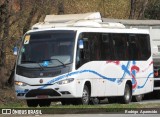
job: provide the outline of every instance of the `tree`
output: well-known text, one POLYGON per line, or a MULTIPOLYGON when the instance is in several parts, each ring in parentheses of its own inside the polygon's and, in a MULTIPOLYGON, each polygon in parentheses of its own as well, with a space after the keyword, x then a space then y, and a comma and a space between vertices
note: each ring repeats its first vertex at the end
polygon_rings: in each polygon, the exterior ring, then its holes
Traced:
POLYGON ((130 3, 131 3, 130 14, 129 19, 134 19, 136 8, 136 4, 137 0, 131 0, 130 3))
POLYGON ((59 2, 58 3, 58 13, 56 14, 62 15, 60 14, 64 14, 64 1, 63 0, 59 2))
POLYGON ((5 46, 6 48, 6 40, 8 39, 9 35, 9 21, 10 17, 9 8, 9 2, 10 2, 9 0, 5 0, 3 4, 1 5, 0 6, 0 12, 1 16, 0 21, 1 21, 0 28, 0 39, 1 43, 0 48, 0 59, 1 57, 0 64, 1 66, 5 66, 6 49, 5 46))
POLYGON ((148 3, 149 0, 138 0, 140 1, 134 0, 130 0, 130 12, 129 19, 143 19, 144 17, 144 13, 147 7, 148 3))
POLYGON ((31 26, 32 21, 37 11, 37 7, 35 6, 34 5, 29 13, 29 16, 27 17, 26 22, 23 28, 23 34, 28 31, 31 26))
POLYGON ((145 0, 141 2, 140 7, 139 14, 138 15, 138 19, 143 19, 144 17, 144 13, 146 9, 148 2, 148 0, 145 0))
POLYGON ((160 1, 158 0, 152 0, 151 2, 150 0, 147 8, 144 13, 145 14, 145 18, 149 19, 153 19, 160 20, 160 1))

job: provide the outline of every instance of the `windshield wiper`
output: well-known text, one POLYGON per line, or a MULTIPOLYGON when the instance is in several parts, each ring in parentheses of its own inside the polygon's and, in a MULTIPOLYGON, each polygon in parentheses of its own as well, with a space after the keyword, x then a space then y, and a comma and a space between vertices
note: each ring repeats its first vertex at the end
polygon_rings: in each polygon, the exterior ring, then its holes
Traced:
POLYGON ((63 62, 58 59, 46 59, 41 61, 47 61, 56 60, 60 63, 65 67, 67 66, 63 63, 63 62))
POLYGON ((37 63, 43 71, 44 69, 44 68, 40 63, 35 61, 24 60, 20 62, 32 63, 37 63))

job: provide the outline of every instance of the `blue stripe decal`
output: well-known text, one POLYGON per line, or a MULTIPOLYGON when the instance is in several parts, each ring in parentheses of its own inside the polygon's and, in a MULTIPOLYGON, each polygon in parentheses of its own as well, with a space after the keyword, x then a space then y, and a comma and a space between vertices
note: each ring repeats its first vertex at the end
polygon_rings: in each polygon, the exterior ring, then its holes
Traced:
POLYGON ((109 78, 103 75, 102 75, 95 71, 91 70, 82 70, 81 73, 89 72, 95 74, 100 77, 109 81, 114 82, 116 81, 116 78, 109 78))
MULTIPOLYGON (((81 71, 70 72, 70 73, 55 77, 55 78, 46 83, 47 84, 53 84, 65 78, 80 74, 87 73, 91 73, 98 76, 99 77, 107 80, 111 82, 115 82, 117 78, 109 78, 93 70, 79 70, 81 71)), ((129 70, 129 67, 131 62, 128 62, 127 65, 121 65, 121 67, 124 72, 121 78, 117 80, 118 85, 120 85, 123 81, 127 73, 130 77, 131 75, 131 74, 129 70)), ((146 80, 142 86, 137 86, 138 90, 139 89, 143 88, 146 84, 149 78, 152 77, 153 73, 154 72, 150 73, 146 79, 146 80)), ((42 86, 38 89, 42 89, 48 86, 46 85, 42 86)), ((136 75, 136 71, 132 71, 132 75, 133 73, 135 77, 136 75)), ((137 63, 134 61, 131 63, 134 65, 137 63)), ((133 86, 133 81, 132 84, 133 86)))
POLYGON ((151 75, 153 75, 153 72, 149 74, 145 82, 142 86, 138 86, 137 88, 139 89, 143 88, 146 84, 151 75))
POLYGON ((126 75, 126 73, 130 75, 130 71, 128 70, 130 63, 129 61, 126 66, 124 65, 121 66, 122 70, 124 70, 123 76, 117 81, 117 83, 121 83, 125 77, 126 75))
MULTIPOLYGON (((100 77, 109 81, 114 82, 116 81, 116 78, 109 78, 103 75, 102 75, 95 71, 91 70, 83 70, 79 71, 73 72, 57 77, 46 83, 47 84, 53 84, 58 81, 69 76, 71 76, 84 73, 92 73, 100 77)), ((38 89, 42 89, 47 86, 45 85, 41 87, 38 89)))

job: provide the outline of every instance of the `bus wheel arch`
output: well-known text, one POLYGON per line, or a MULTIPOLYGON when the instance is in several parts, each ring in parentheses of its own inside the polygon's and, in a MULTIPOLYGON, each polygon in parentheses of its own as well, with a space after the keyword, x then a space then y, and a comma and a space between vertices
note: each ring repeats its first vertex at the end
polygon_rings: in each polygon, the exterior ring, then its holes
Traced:
POLYGON ((99 104, 100 100, 96 97, 91 97, 91 92, 92 88, 91 90, 91 85, 90 81, 86 81, 84 84, 84 86, 87 86, 89 91, 89 95, 90 99, 89 100, 89 104, 90 104, 94 105, 99 104))
POLYGON ((85 86, 87 86, 89 91, 89 95, 91 96, 91 85, 90 81, 86 81, 84 85, 85 86))
POLYGON ((132 82, 128 80, 125 85, 124 91, 124 95, 122 97, 122 103, 127 104, 131 102, 132 98, 132 82))
POLYGON ((79 99, 79 103, 83 105, 88 105, 90 100, 91 92, 91 85, 90 81, 86 81, 83 86, 82 95, 83 96, 79 99))

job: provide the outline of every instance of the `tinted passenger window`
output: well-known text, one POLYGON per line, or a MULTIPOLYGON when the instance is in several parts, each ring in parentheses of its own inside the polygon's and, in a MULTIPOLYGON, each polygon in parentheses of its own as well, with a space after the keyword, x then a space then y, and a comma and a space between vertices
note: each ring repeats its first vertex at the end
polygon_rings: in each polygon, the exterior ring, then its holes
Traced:
POLYGON ((122 34, 112 34, 113 45, 114 51, 114 58, 112 59, 117 60, 127 60, 128 59, 127 54, 128 56, 127 45, 127 40, 126 36, 128 35, 122 34))
POLYGON ((145 34, 132 34, 114 33, 83 33, 80 35, 84 35, 80 38, 84 40, 84 49, 82 50, 81 55, 77 55, 80 56, 84 55, 83 56, 81 59, 81 63, 83 64, 90 61, 97 61, 101 60, 105 61, 109 60, 116 61, 114 60, 123 61, 129 61, 136 60, 138 61, 143 60, 147 60, 151 55, 150 42, 149 35, 145 34))
POLYGON ((146 60, 150 57, 151 53, 150 42, 149 35, 142 34, 144 35, 138 35, 139 49, 141 53, 140 52, 140 56, 141 60, 146 60))
POLYGON ((101 45, 100 49, 101 49, 100 53, 101 51, 101 60, 111 60, 112 58, 112 56, 111 51, 112 53, 111 46, 111 41, 110 34, 102 34, 102 38, 99 39, 101 43, 100 47, 101 45))
POLYGON ((136 35, 129 35, 128 44, 128 49, 127 47, 129 54, 128 52, 129 56, 129 60, 139 60, 140 58, 139 54, 140 56, 140 50, 139 52, 140 47, 139 49, 138 39, 136 35))

